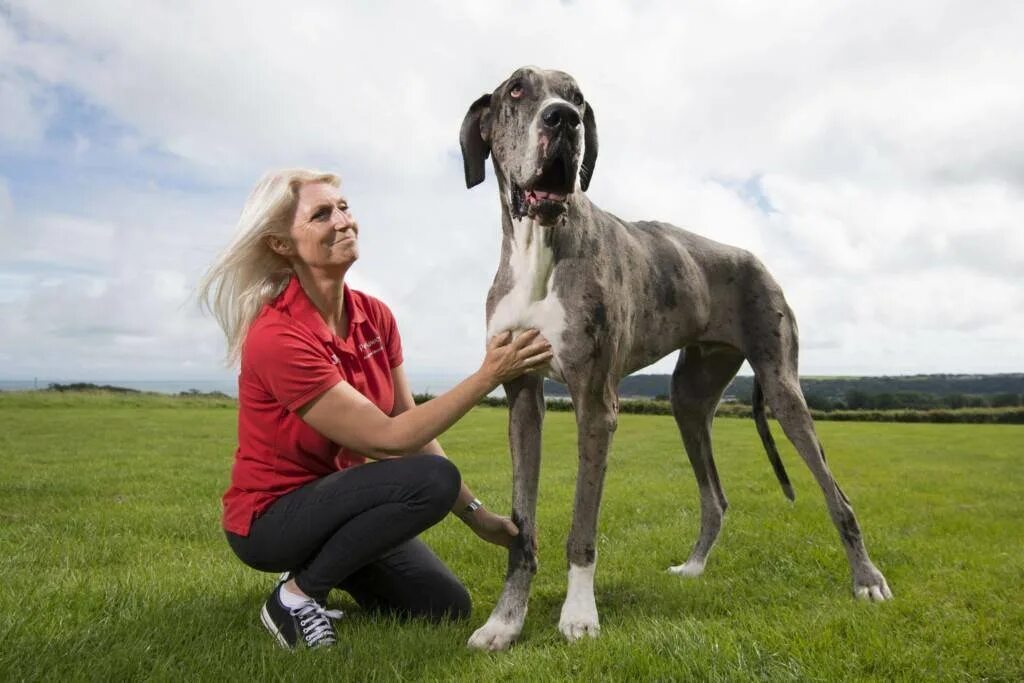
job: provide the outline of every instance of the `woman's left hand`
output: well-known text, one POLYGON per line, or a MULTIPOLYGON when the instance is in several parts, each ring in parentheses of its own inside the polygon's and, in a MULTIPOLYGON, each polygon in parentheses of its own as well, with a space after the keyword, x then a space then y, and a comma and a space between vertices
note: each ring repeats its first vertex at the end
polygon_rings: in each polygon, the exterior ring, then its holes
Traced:
POLYGON ((486 541, 506 548, 511 546, 514 538, 519 535, 519 530, 511 519, 493 513, 482 507, 465 516, 465 521, 479 537, 486 541))

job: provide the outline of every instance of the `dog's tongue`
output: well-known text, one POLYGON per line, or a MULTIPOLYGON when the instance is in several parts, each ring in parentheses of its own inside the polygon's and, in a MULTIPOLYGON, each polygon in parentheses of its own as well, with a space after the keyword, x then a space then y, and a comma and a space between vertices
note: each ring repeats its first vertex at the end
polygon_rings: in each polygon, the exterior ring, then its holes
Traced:
POLYGON ((527 193, 527 200, 531 203, 536 203, 542 200, 563 201, 565 200, 565 195, 561 195, 556 193, 539 190, 532 190, 527 193))

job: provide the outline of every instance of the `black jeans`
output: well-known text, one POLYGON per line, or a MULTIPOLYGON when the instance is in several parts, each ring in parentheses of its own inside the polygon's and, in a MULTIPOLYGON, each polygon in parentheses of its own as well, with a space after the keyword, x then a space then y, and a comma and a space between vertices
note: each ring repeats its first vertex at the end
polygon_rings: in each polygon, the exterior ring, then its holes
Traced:
POLYGON ((263 571, 290 571, 301 591, 323 602, 332 587, 348 591, 363 608, 406 616, 467 618, 472 605, 466 588, 417 536, 446 516, 456 500, 462 480, 457 469, 448 459, 433 455, 415 455, 364 464, 328 475, 278 499, 253 522, 248 537, 227 532, 228 542, 238 557, 247 565, 263 571))

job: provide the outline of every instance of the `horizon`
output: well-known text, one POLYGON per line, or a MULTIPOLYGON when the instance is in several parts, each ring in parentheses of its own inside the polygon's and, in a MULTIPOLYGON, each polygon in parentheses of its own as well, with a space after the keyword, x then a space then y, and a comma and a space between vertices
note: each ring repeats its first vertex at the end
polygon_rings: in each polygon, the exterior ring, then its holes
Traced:
MULTIPOLYGON (((237 379, 237 374, 223 377, 206 376, 182 377, 110 377, 102 376, 92 377, 78 376, 0 377, 0 382, 59 382, 108 383, 113 381, 144 382, 213 382, 237 379)), ((1024 372, 917 372, 913 373, 875 374, 799 374, 800 379, 867 378, 900 377, 964 377, 987 376, 1024 376, 1024 372)), ((450 379, 465 376, 460 373, 412 373, 410 377, 426 378, 431 377, 450 379)), ((623 377, 652 376, 671 376, 672 372, 649 372, 639 371, 623 377)), ((738 372, 735 377, 754 378, 754 373, 738 372)), ((549 381, 560 383, 553 379, 546 377, 549 381)))
MULTIPOLYGON (((236 386, 237 375, 218 377, 161 378, 144 377, 140 378, 112 377, 46 377, 14 378, 0 377, 0 391, 14 391, 30 389, 27 385, 32 384, 32 389, 46 389, 53 384, 91 384, 133 389, 145 391, 140 385, 162 385, 168 389, 151 389, 159 393, 175 393, 183 391, 204 389, 203 385, 215 385, 218 390, 236 386)), ((815 381, 871 379, 950 378, 1013 377, 1024 377, 1024 373, 1009 372, 1005 373, 927 373, 863 375, 800 375, 800 379, 815 381)), ((446 392, 466 377, 457 373, 411 373, 408 377, 413 393, 430 393, 436 395, 446 392)), ((620 382, 628 378, 647 377, 670 377, 671 373, 636 372, 623 378, 620 382)), ((753 379, 753 374, 737 373, 733 379, 753 379)), ((554 380, 546 377, 547 382, 562 384, 554 380)), ((499 386, 494 392, 503 392, 499 386)))

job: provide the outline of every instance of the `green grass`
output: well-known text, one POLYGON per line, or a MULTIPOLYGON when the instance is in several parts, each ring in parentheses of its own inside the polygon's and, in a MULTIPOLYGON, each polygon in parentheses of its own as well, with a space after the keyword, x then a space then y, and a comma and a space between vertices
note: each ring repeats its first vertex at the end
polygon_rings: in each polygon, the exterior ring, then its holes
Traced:
MULTIPOLYGON (((555 628, 565 587, 564 543, 571 513, 576 457, 572 415, 548 413, 540 498, 540 566, 524 634, 512 651, 496 654, 470 652, 463 644, 493 606, 504 576, 504 552, 480 542, 455 519, 447 519, 425 537, 469 587, 476 607, 471 622, 439 627, 366 618, 343 593, 334 597, 350 614, 338 625, 342 645, 332 651, 288 653, 277 648, 258 622, 257 611, 274 578, 246 568, 231 553, 219 529, 219 496, 226 485, 234 445, 235 415, 230 402, 145 396, 0 394, 0 680, 41 679, 276 680, 825 680, 1020 680, 1024 675, 1024 533, 1024 426, 822 423, 818 426, 834 472, 855 505, 871 552, 896 594, 895 602, 871 606, 852 599, 848 567, 816 486, 787 443, 782 451, 798 494, 792 505, 779 492, 751 421, 723 418, 714 423, 718 467, 731 505, 723 532, 702 579, 688 580, 666 574, 666 567, 684 560, 699 527, 696 487, 671 417, 624 414, 615 438, 602 508, 596 588, 603 630, 600 639, 567 645, 555 628)), ((495 509, 507 511, 511 485, 503 409, 477 408, 442 440, 475 492, 495 509)))

